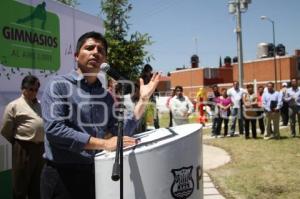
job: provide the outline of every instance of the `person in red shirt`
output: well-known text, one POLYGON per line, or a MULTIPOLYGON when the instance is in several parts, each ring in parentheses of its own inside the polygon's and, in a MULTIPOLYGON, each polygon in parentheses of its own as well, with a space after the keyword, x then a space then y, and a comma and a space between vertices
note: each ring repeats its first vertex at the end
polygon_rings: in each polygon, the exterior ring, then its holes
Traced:
POLYGON ((259 126, 261 134, 262 135, 263 135, 265 131, 264 118, 264 112, 262 104, 262 96, 264 91, 264 87, 263 86, 259 86, 258 88, 257 97, 257 102, 258 108, 262 108, 260 109, 262 110, 257 112, 259 126))

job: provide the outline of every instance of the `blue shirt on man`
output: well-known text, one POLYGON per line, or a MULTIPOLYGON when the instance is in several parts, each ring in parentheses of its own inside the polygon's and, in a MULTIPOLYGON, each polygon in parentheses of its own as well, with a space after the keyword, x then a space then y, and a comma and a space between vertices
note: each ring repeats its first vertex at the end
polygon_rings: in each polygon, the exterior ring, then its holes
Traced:
MULTIPOLYGON (((114 109, 114 98, 102 86, 101 82, 98 80, 92 85, 87 84, 83 76, 78 74, 75 70, 70 73, 65 75, 55 77, 45 88, 41 102, 45 133, 45 151, 44 156, 46 159, 59 164, 92 164, 95 154, 100 151, 94 150, 87 150, 83 148, 88 142, 91 136, 103 139, 107 132, 117 135, 116 119, 114 109)), ((136 127, 137 121, 132 117, 124 121, 124 135, 131 135, 136 127)))
POLYGON ((274 108, 277 110, 279 110, 282 106, 282 94, 280 92, 276 91, 275 91, 271 93, 268 91, 267 91, 263 93, 262 100, 262 104, 264 108, 267 112, 270 112, 271 110, 272 102, 273 102, 275 106, 274 108))
POLYGON ((295 88, 291 87, 292 88, 288 88, 286 92, 286 95, 284 99, 286 101, 289 103, 289 106, 300 106, 300 89, 299 87, 295 88))

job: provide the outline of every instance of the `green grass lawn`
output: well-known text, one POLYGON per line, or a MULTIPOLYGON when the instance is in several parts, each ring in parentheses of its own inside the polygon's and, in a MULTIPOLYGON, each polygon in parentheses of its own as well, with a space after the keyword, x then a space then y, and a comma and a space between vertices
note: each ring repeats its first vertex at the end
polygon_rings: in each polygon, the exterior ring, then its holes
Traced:
MULTIPOLYGON (((281 140, 263 140, 261 136, 257 139, 251 139, 247 140, 243 137, 232 137, 214 139, 202 140, 206 144, 213 145, 224 149, 231 155, 231 162, 223 166, 207 172, 212 178, 215 184, 219 187, 219 191, 228 199, 234 198, 237 199, 300 199, 300 137, 290 138, 289 128, 280 129, 281 135, 281 140)), ((168 123, 168 115, 162 114, 160 121, 161 127, 166 127, 168 123)), ((203 134, 210 134, 211 129, 203 129, 203 134)), ((193 118, 190 122, 196 122, 193 118)))
MULTIPOLYGON (((169 113, 163 113, 159 114, 159 120, 160 126, 161 128, 168 127, 169 123, 169 113)), ((189 117, 189 122, 191 123, 198 122, 197 119, 197 115, 198 114, 194 113, 189 117)))
POLYGON ((216 139, 204 140, 204 143, 216 146, 224 149, 230 154, 232 161, 229 163, 219 168, 208 171, 209 174, 220 188, 220 191, 228 198, 236 198, 241 199, 245 198, 250 199, 285 199, 295 199, 300 198, 300 141, 299 137, 295 138, 289 138, 289 129, 287 128, 281 131, 282 140, 271 140, 255 139, 245 140, 244 137, 240 137, 216 139))

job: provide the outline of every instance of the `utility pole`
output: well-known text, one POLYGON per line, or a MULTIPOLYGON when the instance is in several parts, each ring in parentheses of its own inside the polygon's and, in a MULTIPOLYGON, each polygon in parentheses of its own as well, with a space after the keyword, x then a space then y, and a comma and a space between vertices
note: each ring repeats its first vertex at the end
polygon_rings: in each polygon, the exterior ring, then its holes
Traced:
POLYGON ((242 23, 241 14, 242 12, 246 12, 248 8, 248 4, 252 3, 251 2, 251 0, 233 0, 229 1, 229 12, 230 14, 234 14, 236 17, 236 29, 235 31, 237 35, 237 50, 238 60, 239 80, 239 84, 242 88, 243 86, 244 75, 243 66, 243 56, 242 37, 242 23))

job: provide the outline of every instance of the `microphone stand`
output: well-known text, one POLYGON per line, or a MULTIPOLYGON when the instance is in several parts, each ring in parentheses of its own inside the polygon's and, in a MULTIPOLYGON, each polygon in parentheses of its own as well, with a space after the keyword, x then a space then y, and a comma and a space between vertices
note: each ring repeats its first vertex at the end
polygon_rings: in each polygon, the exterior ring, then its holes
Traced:
POLYGON ((124 101, 124 87, 122 83, 119 84, 121 88, 120 91, 120 95, 118 98, 117 117, 118 115, 117 121, 118 131, 117 146, 116 150, 115 161, 113 165, 112 175, 111 178, 113 181, 117 181, 120 180, 120 199, 123 199, 124 188, 123 177, 123 136, 124 116, 124 112, 125 108, 124 101))

